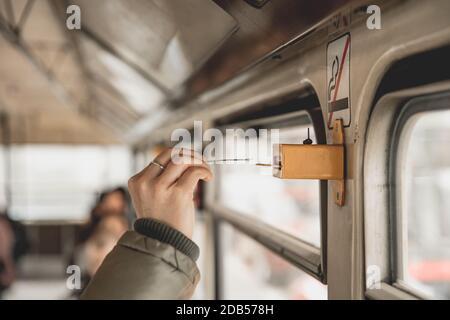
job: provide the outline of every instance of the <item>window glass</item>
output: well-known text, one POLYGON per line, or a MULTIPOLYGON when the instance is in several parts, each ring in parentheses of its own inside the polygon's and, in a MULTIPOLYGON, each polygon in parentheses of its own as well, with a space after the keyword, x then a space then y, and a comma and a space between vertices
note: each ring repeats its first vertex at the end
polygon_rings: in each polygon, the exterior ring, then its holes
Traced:
MULTIPOLYGON (((268 167, 260 167, 243 163, 236 164, 229 164, 215 165, 219 171, 220 182, 219 193, 219 202, 224 206, 246 215, 250 215, 312 244, 320 247, 320 225, 319 180, 283 180, 272 177, 272 169, 268 167)), ((313 127, 311 125, 286 128, 279 129, 279 143, 301 143, 307 136, 307 128, 310 128, 311 139, 316 143, 313 127)), ((257 162, 272 163, 272 150, 270 146, 267 151, 258 149, 257 162)), ((227 157, 236 158, 242 158, 249 157, 248 153, 240 152, 246 142, 246 138, 237 138, 238 147, 236 154, 227 154, 227 157)), ((227 152, 231 149, 227 146, 227 152)))
POLYGON ((450 152, 450 111, 435 111, 417 114, 410 119, 404 129, 400 142, 400 150, 403 150, 397 164, 402 186, 398 189, 401 209, 401 225, 404 230, 399 244, 402 265, 399 269, 403 282, 408 286, 431 298, 450 298, 450 152))
MULTIPOLYGON (((98 146, 88 145, 78 146, 56 145, 15 145, 10 148, 11 169, 10 178, 11 203, 9 210, 13 218, 21 220, 73 220, 77 221, 86 219, 97 194, 105 189, 126 184, 131 172, 131 155, 128 148, 117 146, 98 146)), ((6 183, 2 177, 1 185, 6 183)))
POLYGON ((220 236, 222 269, 222 293, 224 299, 261 299, 320 300, 327 298, 327 291, 326 286, 278 256, 255 241, 236 230, 228 224, 222 223, 220 226, 220 236))

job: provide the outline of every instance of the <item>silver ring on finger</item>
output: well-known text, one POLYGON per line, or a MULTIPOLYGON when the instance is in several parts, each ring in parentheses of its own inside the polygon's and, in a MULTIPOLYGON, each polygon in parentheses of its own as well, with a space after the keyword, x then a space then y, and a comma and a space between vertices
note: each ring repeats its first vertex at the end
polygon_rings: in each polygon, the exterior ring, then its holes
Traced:
POLYGON ((156 161, 152 161, 151 160, 150 165, 154 165, 158 167, 162 170, 166 169, 164 168, 166 167, 162 165, 156 161))

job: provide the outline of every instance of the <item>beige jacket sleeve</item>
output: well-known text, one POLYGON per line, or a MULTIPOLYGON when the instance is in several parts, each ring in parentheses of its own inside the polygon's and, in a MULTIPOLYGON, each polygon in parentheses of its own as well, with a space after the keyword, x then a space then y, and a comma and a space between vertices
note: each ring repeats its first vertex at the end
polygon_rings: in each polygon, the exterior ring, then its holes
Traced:
POLYGON ((196 264, 193 260, 170 245, 142 235, 134 231, 129 231, 124 234, 115 247, 108 255, 83 293, 80 299, 190 299, 200 278, 200 274, 196 264))

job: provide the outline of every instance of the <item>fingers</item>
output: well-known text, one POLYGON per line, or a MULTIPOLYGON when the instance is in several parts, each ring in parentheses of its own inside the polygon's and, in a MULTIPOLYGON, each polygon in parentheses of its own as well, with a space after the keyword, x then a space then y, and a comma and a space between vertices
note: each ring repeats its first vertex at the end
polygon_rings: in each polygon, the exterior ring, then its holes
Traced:
MULTIPOLYGON (((139 191, 145 189, 153 179, 160 175, 163 170, 159 167, 150 163, 150 164, 141 171, 135 175, 131 177, 128 181, 128 188, 130 193, 134 204, 134 199, 133 195, 139 191)), ((166 166, 170 161, 172 149, 166 149, 158 155, 154 161, 164 166, 166 166)))
MULTIPOLYGON (((151 180, 161 174, 163 170, 159 167, 155 165, 150 163, 142 172, 142 173, 146 180, 151 180)), ((167 148, 156 157, 153 161, 165 167, 168 165, 171 159, 172 154, 173 150, 172 148, 167 148)))
MULTIPOLYGON (((187 149, 183 149, 167 148, 156 157, 153 161, 160 164, 166 168, 171 162, 179 163, 180 159, 183 163, 188 162, 182 158, 190 157, 196 161, 190 161, 196 164, 201 164, 203 161, 203 157, 199 154, 192 150, 187 149)), ((151 163, 142 171, 142 175, 144 175, 146 180, 151 180, 158 176, 162 173, 163 169, 151 163)))
POLYGON ((144 169, 129 180, 129 188, 133 188, 134 185, 143 183, 147 183, 158 178, 158 185, 163 186, 167 188, 175 182, 183 173, 186 169, 193 165, 201 166, 209 168, 207 164, 203 160, 202 155, 192 150, 186 149, 181 149, 167 148, 156 157, 153 161, 160 164, 166 168, 162 169, 158 166, 151 163, 144 169))
POLYGON ((188 168, 195 166, 199 167, 203 167, 209 171, 209 166, 205 162, 200 159, 202 159, 201 155, 194 153, 189 156, 184 155, 178 158, 176 162, 172 161, 168 164, 163 173, 157 178, 159 186, 160 185, 168 188, 178 180, 188 168))
MULTIPOLYGON (((163 170, 159 167, 151 163, 148 165, 141 171, 131 178, 129 182, 137 180, 137 178, 142 178, 147 182, 151 181, 152 180, 161 174, 163 170)), ((153 161, 165 166, 170 162, 171 156, 173 149, 171 148, 167 148, 156 157, 153 161)))
POLYGON ((188 236, 192 235, 193 224, 195 211, 193 199, 193 192, 199 180, 211 180, 212 174, 207 164, 202 159, 201 155, 197 154, 190 150, 179 150, 167 149, 154 160, 164 166, 164 170, 161 170, 158 166, 150 165, 129 181, 129 189, 137 217, 142 218, 154 218, 163 221, 179 230, 188 236), (174 155, 177 156, 181 163, 174 161, 174 155))
POLYGON ((183 190, 184 192, 188 192, 193 193, 197 184, 200 180, 208 181, 212 179, 212 175, 211 171, 207 168, 203 166, 191 166, 190 168, 186 169, 182 175, 176 183, 176 186, 183 190))

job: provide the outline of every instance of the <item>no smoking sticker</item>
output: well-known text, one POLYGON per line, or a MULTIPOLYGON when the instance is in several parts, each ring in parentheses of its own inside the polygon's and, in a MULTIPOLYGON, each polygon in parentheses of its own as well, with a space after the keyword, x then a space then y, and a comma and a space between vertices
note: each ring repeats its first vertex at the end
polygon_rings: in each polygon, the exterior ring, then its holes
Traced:
POLYGON ((344 125, 348 126, 350 123, 350 55, 351 39, 350 34, 347 34, 329 43, 327 47, 327 96, 328 118, 328 127, 331 128, 334 120, 339 119, 343 120, 344 125))

